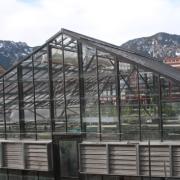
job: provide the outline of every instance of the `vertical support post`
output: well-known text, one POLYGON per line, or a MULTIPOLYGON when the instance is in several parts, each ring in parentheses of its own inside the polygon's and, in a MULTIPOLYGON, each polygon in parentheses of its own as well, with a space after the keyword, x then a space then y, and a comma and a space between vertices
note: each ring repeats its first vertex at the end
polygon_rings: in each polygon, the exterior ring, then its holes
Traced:
POLYGON ((58 180, 59 176, 59 172, 60 170, 59 165, 60 167, 59 157, 59 145, 54 139, 53 133, 55 129, 54 111, 54 96, 53 83, 52 66, 52 50, 50 45, 48 43, 47 48, 47 53, 48 67, 49 83, 49 96, 50 110, 50 114, 51 130, 51 136, 53 144, 52 146, 53 160, 53 166, 54 176, 55 180, 58 180))
POLYGON ((109 158, 110 154, 109 152, 110 150, 110 145, 108 144, 106 144, 106 162, 107 174, 111 173, 110 172, 110 164, 109 160, 110 156, 109 158))
POLYGON ((158 77, 158 92, 159 96, 157 97, 159 97, 158 102, 158 113, 159 119, 160 121, 159 120, 160 124, 160 133, 161 143, 163 141, 164 137, 163 125, 162 112, 162 92, 161 83, 160 74, 158 77))
POLYGON ((49 95, 50 111, 50 115, 51 131, 51 135, 53 138, 53 133, 55 129, 54 111, 54 99, 53 86, 53 82, 52 67, 52 50, 50 45, 48 43, 47 48, 47 53, 48 67, 49 83, 49 95))
POLYGON ((170 160, 169 158, 170 164, 170 175, 168 176, 172 177, 173 175, 173 147, 171 144, 169 147, 169 154, 170 160))
POLYGON ((84 90, 84 83, 83 68, 83 58, 82 43, 78 41, 77 42, 77 49, 78 57, 79 73, 79 91, 80 107, 80 124, 81 132, 83 132, 84 134, 85 131, 83 123, 83 120, 85 112, 85 105, 84 90))
POLYGON ((83 170, 81 164, 82 166, 81 159, 81 144, 79 142, 78 147, 78 152, 79 166, 79 172, 81 172, 83 170))
POLYGON ((52 141, 52 145, 53 157, 53 169, 54 179, 57 180, 62 179, 60 178, 61 172, 60 164, 60 160, 59 145, 59 141, 54 137, 52 141))
POLYGON ((4 165, 3 160, 4 162, 3 158, 4 160, 3 156, 4 158, 3 151, 3 142, 0 142, 0 167, 2 168, 4 165))
POLYGON ((22 165, 23 167, 21 168, 26 169, 26 156, 25 147, 25 143, 20 144, 23 146, 21 147, 22 153, 22 165))
POLYGON ((139 76, 139 70, 138 65, 136 70, 137 72, 137 84, 138 98, 138 109, 139 123, 139 139, 141 142, 142 138, 142 134, 141 130, 142 132, 141 125, 141 104, 140 95, 140 91, 139 76))
POLYGON ((47 143, 49 144, 46 144, 47 151, 48 157, 47 156, 48 166, 48 170, 52 170, 53 168, 53 163, 52 158, 53 160, 52 154, 52 150, 51 152, 52 148, 52 143, 47 143))
POLYGON ((77 158, 77 168, 78 176, 80 180, 82 179, 80 172, 81 172, 81 158, 80 154, 81 150, 80 148, 81 138, 76 140, 76 144, 77 158))
POLYGON ((24 98, 23 83, 22 70, 22 66, 20 65, 18 65, 17 70, 17 76, 18 90, 19 106, 19 116, 20 132, 20 139, 22 139, 24 137, 25 133, 25 128, 24 113, 24 98))
POLYGON ((141 175, 140 174, 140 148, 138 143, 136 146, 136 164, 137 172, 137 176, 141 175))
POLYGON ((102 138, 102 132, 101 117, 101 109, 100 98, 99 81, 100 83, 99 78, 99 69, 98 56, 98 52, 96 48, 96 64, 97 68, 95 69, 97 69, 96 73, 97 79, 97 86, 98 100, 98 109, 99 123, 99 139, 101 142, 102 138))
POLYGON ((35 130, 35 138, 37 141, 37 126, 36 111, 36 87, 34 73, 35 75, 34 64, 34 55, 32 55, 32 76, 33 90, 33 100, 34 112, 34 116, 35 130))
POLYGON ((122 138, 122 134, 121 121, 121 99, 120 84, 120 77, 119 79, 120 75, 119 66, 119 62, 116 56, 115 62, 116 78, 116 100, 117 104, 118 118, 118 128, 119 138, 120 142, 122 138))
POLYGON ((149 179, 151 180, 152 179, 151 176, 151 149, 150 140, 148 140, 148 145, 149 159, 149 179))
POLYGON ((65 74, 65 62, 64 47, 64 42, 63 33, 61 38, 62 44, 62 58, 63 72, 63 87, 64 101, 64 106, 65 120, 65 125, 66 123, 65 127, 66 133, 68 130, 68 126, 67 115, 67 111, 66 106, 67 108, 66 92, 66 84, 65 77, 66 79, 65 74))
POLYGON ((7 139, 7 132, 6 119, 6 108, 5 95, 5 87, 4 82, 5 84, 4 78, 3 76, 3 83, 2 81, 3 85, 3 111, 4 125, 4 138, 7 139))

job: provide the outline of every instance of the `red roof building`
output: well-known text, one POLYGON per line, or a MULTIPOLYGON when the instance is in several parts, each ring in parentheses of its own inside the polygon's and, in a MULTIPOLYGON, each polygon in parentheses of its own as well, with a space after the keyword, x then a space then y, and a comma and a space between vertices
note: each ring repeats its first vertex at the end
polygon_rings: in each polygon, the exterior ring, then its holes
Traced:
POLYGON ((164 63, 168 64, 173 67, 180 69, 180 57, 171 58, 169 57, 167 58, 165 58, 164 63))

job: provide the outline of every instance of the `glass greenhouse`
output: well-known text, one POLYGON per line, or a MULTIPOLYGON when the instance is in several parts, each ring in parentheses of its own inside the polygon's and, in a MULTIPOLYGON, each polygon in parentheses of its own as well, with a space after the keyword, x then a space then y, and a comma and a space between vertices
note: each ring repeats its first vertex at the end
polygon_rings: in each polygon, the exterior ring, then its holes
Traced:
POLYGON ((0 180, 55 180, 84 179, 95 180, 99 179, 116 180, 163 179, 167 178, 171 179, 180 177, 180 78, 180 71, 157 60, 93 38, 63 29, 23 60, 18 63, 0 77, 0 137, 0 180))

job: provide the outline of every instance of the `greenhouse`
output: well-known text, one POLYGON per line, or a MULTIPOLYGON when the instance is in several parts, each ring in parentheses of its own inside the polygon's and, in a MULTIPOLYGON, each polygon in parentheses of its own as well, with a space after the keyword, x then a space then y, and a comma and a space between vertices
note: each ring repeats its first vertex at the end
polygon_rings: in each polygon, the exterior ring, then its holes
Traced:
POLYGON ((99 180, 145 180, 150 178, 154 180, 167 179, 172 180, 180 176, 180 71, 158 60, 127 50, 115 45, 64 29, 60 31, 39 47, 30 55, 15 65, 0 77, 0 180, 68 180, 72 179, 99 180))

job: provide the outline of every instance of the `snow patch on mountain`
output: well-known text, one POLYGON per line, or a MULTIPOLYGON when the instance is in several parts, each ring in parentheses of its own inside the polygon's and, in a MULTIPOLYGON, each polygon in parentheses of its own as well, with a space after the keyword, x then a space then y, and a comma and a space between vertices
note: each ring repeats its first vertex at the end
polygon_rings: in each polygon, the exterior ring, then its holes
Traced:
POLYGON ((28 46, 25 42, 20 42, 8 41, 4 41, 0 40, 0 63, 5 69, 9 69, 14 64, 22 59, 33 51, 33 48, 28 46))
POLYGON ((144 37, 132 40, 129 41, 123 44, 122 43, 122 47, 127 49, 135 51, 145 55, 151 56, 158 59, 162 60, 167 57, 175 57, 180 56, 180 35, 176 35, 165 33, 158 33, 154 35, 149 37, 144 37))

